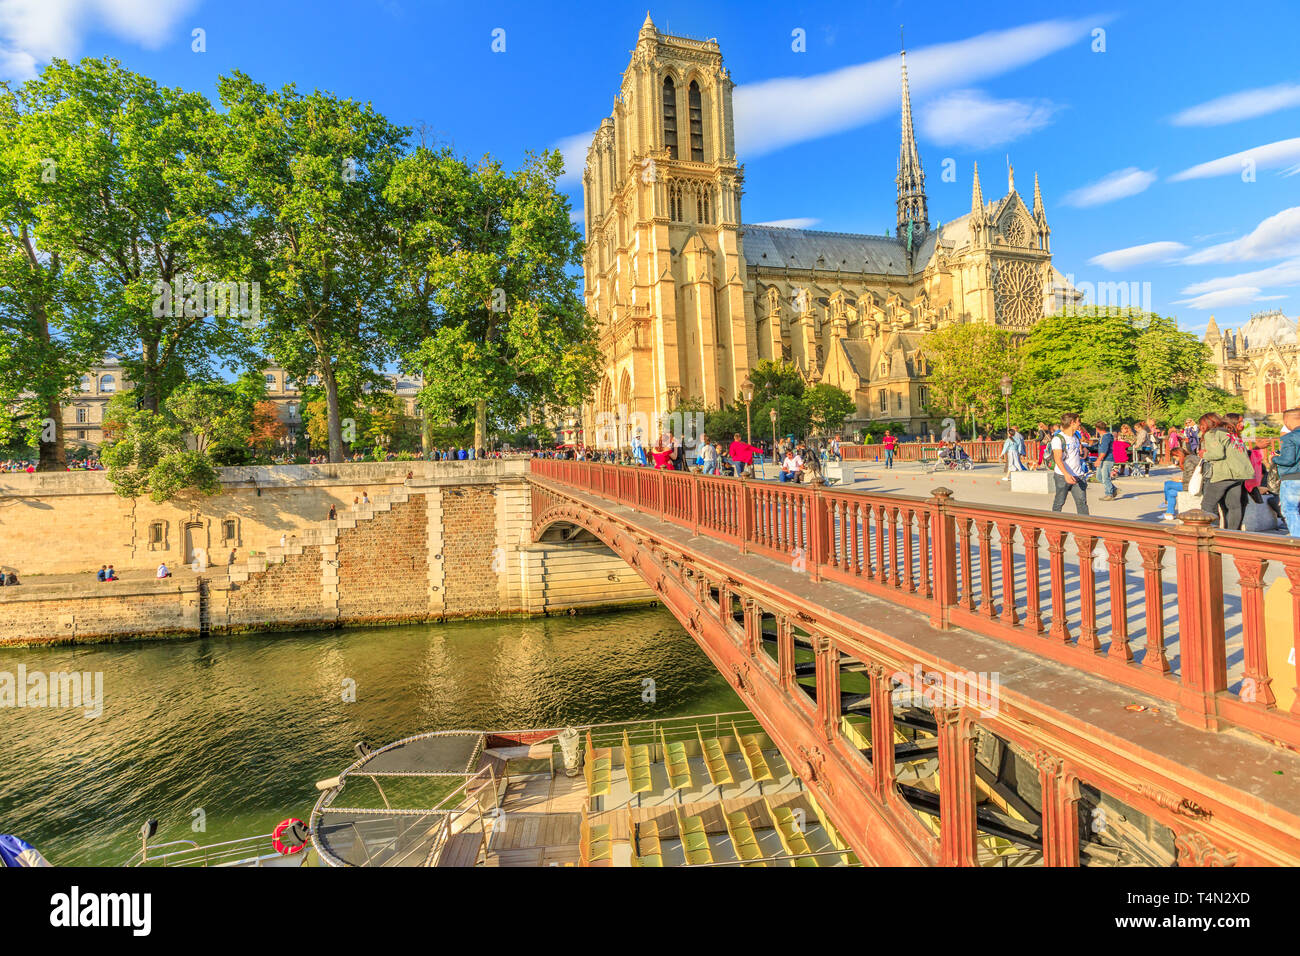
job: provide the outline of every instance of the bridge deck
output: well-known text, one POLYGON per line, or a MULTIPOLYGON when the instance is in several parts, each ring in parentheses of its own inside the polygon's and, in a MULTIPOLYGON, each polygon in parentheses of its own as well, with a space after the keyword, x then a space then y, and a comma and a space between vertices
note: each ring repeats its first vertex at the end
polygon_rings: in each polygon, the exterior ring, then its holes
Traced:
MULTIPOLYGON (((1207 732, 1181 722, 1168 703, 998 640, 959 628, 945 630, 931 626, 927 616, 837 582, 811 580, 808 574, 784 562, 753 553, 740 554, 735 544, 718 540, 575 488, 558 486, 570 498, 639 529, 667 545, 744 581, 752 589, 786 596, 799 595, 820 619, 838 619, 851 629, 865 627, 878 642, 909 649, 910 655, 932 660, 940 671, 998 673, 1002 697, 1035 714, 1035 722, 1045 728, 1090 729, 1117 752, 1152 765, 1175 779, 1184 778, 1194 792, 1196 776, 1227 785, 1259 801, 1261 811, 1271 806, 1294 816, 1300 814, 1300 756, 1241 731, 1207 732), (1149 709, 1137 713, 1125 708, 1135 702, 1149 709)), ((1133 601, 1140 604, 1143 592, 1139 581, 1133 601)), ((1000 595, 1000 580, 990 591, 1000 595)))

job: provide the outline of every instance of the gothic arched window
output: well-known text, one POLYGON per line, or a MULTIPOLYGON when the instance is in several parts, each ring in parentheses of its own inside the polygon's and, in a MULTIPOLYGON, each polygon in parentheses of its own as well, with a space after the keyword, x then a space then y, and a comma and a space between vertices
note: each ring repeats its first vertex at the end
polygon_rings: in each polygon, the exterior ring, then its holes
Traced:
POLYGON ((702 99, 698 83, 693 80, 690 84, 688 93, 690 137, 691 160, 697 162, 704 162, 704 148, 702 114, 702 99))
POLYGON ((663 127, 664 141, 671 159, 678 159, 676 101, 675 86, 671 77, 666 76, 664 80, 662 97, 663 101, 663 127))

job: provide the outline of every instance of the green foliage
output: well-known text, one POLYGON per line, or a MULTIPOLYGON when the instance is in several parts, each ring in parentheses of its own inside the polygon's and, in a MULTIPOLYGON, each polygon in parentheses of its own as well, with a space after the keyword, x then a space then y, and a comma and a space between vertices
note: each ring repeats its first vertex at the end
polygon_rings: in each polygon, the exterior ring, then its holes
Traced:
POLYGON ((1180 410, 1195 392, 1205 401, 1216 393, 1205 390, 1212 373, 1207 346, 1190 333, 1180 331, 1172 319, 1156 315, 1093 308, 1045 317, 1032 329, 1020 348, 1021 373, 1016 380, 1012 401, 1013 418, 1022 422, 1057 420, 1064 411, 1079 411, 1086 421, 1130 421, 1148 418, 1181 420, 1180 410))
POLYGON ((947 326, 929 334, 925 341, 925 352, 930 364, 930 381, 931 409, 952 415, 960 421, 967 420, 972 416, 977 420, 988 421, 1003 409, 1004 399, 1000 388, 1004 374, 1016 378, 1019 371, 1019 356, 1008 331, 983 323, 964 323, 947 326))
POLYGON ((806 383, 797 366, 791 363, 762 359, 751 370, 749 378, 754 390, 754 400, 757 402, 771 399, 776 396, 782 395, 800 399, 805 395, 806 383))
POLYGON ((563 165, 559 153, 545 152, 511 174, 487 158, 474 167, 450 153, 420 147, 398 161, 383 196, 390 205, 398 267, 395 297, 402 326, 399 342, 405 364, 422 370, 426 384, 419 399, 428 417, 440 421, 461 420, 468 411, 474 413, 476 446, 484 444, 491 417, 499 429, 518 421, 530 407, 578 405, 587 398, 598 379, 600 363, 594 324, 580 296, 573 270, 580 264, 582 245, 567 199, 554 188, 563 165))
POLYGON ((804 403, 808 412, 809 422, 813 430, 820 433, 835 433, 842 430, 844 419, 855 411, 855 404, 846 392, 836 386, 826 383, 820 383, 807 390, 804 397, 804 403))
POLYGON ((209 495, 218 493, 222 488, 209 455, 188 448, 183 428, 163 414, 147 410, 132 411, 123 424, 121 437, 105 448, 102 458, 107 468, 107 477, 120 497, 136 497, 147 495, 152 501, 163 502, 184 493, 195 492, 209 495))

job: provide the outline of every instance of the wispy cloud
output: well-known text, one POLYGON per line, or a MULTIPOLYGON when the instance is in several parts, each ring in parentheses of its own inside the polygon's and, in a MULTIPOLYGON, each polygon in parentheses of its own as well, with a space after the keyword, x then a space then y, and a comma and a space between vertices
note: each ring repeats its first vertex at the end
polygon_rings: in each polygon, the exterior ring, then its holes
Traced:
POLYGON ((1300 258, 1294 258, 1263 269, 1205 280, 1189 285, 1179 291, 1185 296, 1203 296, 1207 293, 1237 291, 1248 288, 1259 290, 1276 287, 1285 287, 1300 284, 1300 258))
POLYGON ((1115 250, 1097 255, 1088 260, 1090 264, 1098 265, 1110 271, 1119 271, 1139 265, 1156 262, 1164 263, 1173 261, 1188 248, 1181 243, 1173 241, 1159 241, 1115 250))
MULTIPOLYGON (((737 154, 745 161, 802 142, 814 140, 898 114, 900 98, 898 56, 893 55, 808 77, 784 77, 738 85, 733 94, 737 154)), ((1093 17, 1086 20, 1047 20, 908 52, 909 86, 916 103, 1011 71, 1051 55, 1083 39, 1108 17, 1093 17)), ((562 182, 578 183, 593 132, 568 136, 556 145, 566 153, 566 173, 562 182)))
POLYGON ((79 53, 84 36, 93 29, 101 29, 149 48, 157 48, 170 36, 178 19, 196 6, 196 0, 5 0, 0 5, 0 78, 19 81, 33 77, 40 66, 52 57, 74 57, 79 53))
POLYGON ((1171 118, 1172 124, 1187 126, 1203 126, 1220 125, 1265 115, 1300 105, 1300 85, 1284 83, 1272 86, 1253 89, 1219 97, 1186 109, 1171 118))
POLYGON ((1300 255, 1300 206, 1296 206, 1281 211, 1261 221, 1257 227, 1244 237, 1210 247, 1188 255, 1184 261, 1190 264, 1219 263, 1276 259, 1300 255))
POLYGON ((1297 163, 1297 168, 1286 170, 1288 176, 1300 170, 1300 138, 1292 138, 1252 148, 1182 170, 1170 177, 1170 181, 1181 181, 1227 175, 1240 175, 1249 163, 1257 169, 1269 169, 1286 166, 1291 163, 1297 163))
POLYGON ((775 220, 757 223, 753 225, 796 229, 809 229, 818 224, 821 220, 817 218, 804 217, 775 220))
POLYGON ((1288 298, 1284 295, 1263 295, 1261 288, 1249 286, 1238 286, 1206 293, 1190 298, 1173 301, 1177 305, 1184 305, 1193 310, 1206 310, 1240 306, 1261 302, 1288 298))
MULTIPOLYGON (((848 130, 896 113, 899 107, 899 58, 894 55, 808 77, 777 78, 738 86, 734 93, 737 152, 749 159, 792 145, 848 130)), ((1102 20, 1093 17, 1085 21, 1049 20, 910 51, 907 57, 911 94, 917 101, 1017 69, 1078 42, 1102 20)))
POLYGON ((1111 173, 1094 182, 1068 193, 1063 200, 1064 204, 1076 207, 1085 207, 1103 204, 1140 193, 1149 187, 1157 178, 1155 170, 1143 170, 1136 167, 1129 167, 1111 173))
POLYGON ((1046 100, 996 100, 979 90, 956 90, 926 104, 921 111, 920 128, 925 137, 941 145, 953 145, 976 149, 983 149, 1013 141, 1048 125, 1061 107, 1046 100))

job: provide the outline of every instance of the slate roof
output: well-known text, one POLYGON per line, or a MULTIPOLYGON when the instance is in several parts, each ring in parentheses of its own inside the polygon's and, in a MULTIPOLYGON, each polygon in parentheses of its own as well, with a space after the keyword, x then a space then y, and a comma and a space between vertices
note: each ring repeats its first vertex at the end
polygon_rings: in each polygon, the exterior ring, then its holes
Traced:
MULTIPOLYGON (((769 226, 745 225, 743 244, 747 266, 751 268, 790 268, 804 270, 816 269, 888 275, 909 276, 908 262, 903 243, 894 237, 818 231, 769 226), (822 266, 817 264, 819 257, 824 259, 822 266)), ((923 264, 926 260, 918 257, 917 262, 923 264)))

